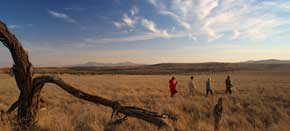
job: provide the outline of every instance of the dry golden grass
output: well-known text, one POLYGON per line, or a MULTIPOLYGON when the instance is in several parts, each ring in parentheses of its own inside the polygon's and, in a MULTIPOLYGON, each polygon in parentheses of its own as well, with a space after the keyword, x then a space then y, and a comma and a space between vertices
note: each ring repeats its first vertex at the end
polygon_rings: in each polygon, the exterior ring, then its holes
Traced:
MULTIPOLYGON (((290 130, 290 71, 270 72, 233 72, 228 74, 232 76, 234 86, 234 92, 232 96, 224 96, 224 80, 227 74, 223 73, 203 75, 195 75, 195 80, 197 87, 197 91, 196 95, 192 97, 188 96, 188 91, 187 86, 189 75, 175 75, 179 83, 177 88, 179 92, 173 99, 169 97, 168 81, 171 75, 60 75, 65 81, 84 91, 110 99, 117 100, 126 105, 134 105, 151 110, 166 113, 166 112, 175 114, 178 118, 177 122, 166 120, 173 129, 162 129, 165 130, 171 130, 178 129, 184 131, 198 130, 202 131, 213 130, 213 114, 212 116, 213 107, 219 97, 224 97, 224 112, 220 129, 232 131, 241 130, 247 131, 258 130, 290 130), (209 76, 213 79, 214 90, 216 95, 213 97, 204 98, 205 88, 205 81, 209 76)), ((54 85, 48 84, 43 91, 42 94, 47 106, 40 111, 38 124, 30 130, 57 131, 69 131, 73 130, 78 131, 82 130, 87 131, 94 130, 98 131, 109 130, 136 130, 140 131, 151 130, 160 130, 156 127, 139 119, 130 118, 122 124, 116 125, 109 125, 111 109, 100 105, 96 105, 85 101, 80 100, 55 87, 54 85)), ((8 75, 0 74, 0 109, 7 109, 17 98, 19 92, 16 87, 14 79, 8 75)), ((11 124, 4 124, 0 121, 0 130, 7 131, 17 129, 17 126, 13 120, 11 124)))

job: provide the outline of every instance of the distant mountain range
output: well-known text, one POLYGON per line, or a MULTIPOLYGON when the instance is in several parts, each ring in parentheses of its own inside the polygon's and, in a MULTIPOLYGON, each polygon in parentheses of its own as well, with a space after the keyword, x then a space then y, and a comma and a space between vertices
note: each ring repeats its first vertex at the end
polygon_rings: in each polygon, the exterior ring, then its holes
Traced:
POLYGON ((246 63, 261 64, 290 64, 290 60, 284 60, 272 59, 269 59, 265 60, 258 60, 256 61, 252 60, 244 62, 242 63, 246 63))
POLYGON ((74 65, 68 66, 71 67, 110 67, 125 66, 132 66, 141 65, 139 64, 138 64, 130 62, 126 62, 112 63, 106 63, 90 62, 86 62, 88 63, 74 65))
MULTIPOLYGON (((88 63, 73 65, 67 67, 111 67, 128 66, 133 66, 144 65, 142 64, 138 64, 131 62, 127 62, 111 63, 106 63, 90 62, 86 62, 88 63)), ((290 60, 284 60, 272 59, 269 59, 265 60, 255 60, 257 61, 251 60, 243 62, 240 63, 253 64, 290 64, 290 60)), ((179 65, 177 64, 185 64, 183 63, 167 63, 170 65, 175 64, 179 65)), ((204 63, 186 63, 189 64, 206 64, 204 63)), ((165 64, 166 66, 166 63, 161 63, 159 64, 155 64, 156 65, 163 65, 165 64)), ((212 62, 214 63, 221 63, 219 62, 212 62)), ((211 63, 211 62, 208 62, 208 64, 211 63)))

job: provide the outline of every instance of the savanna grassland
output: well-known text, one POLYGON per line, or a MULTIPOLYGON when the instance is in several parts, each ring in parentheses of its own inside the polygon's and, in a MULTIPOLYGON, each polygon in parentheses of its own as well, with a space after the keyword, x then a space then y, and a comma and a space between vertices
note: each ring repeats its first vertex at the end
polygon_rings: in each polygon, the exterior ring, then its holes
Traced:
MULTIPOLYGON (((223 103, 224 111, 221 126, 221 130, 236 131, 268 130, 283 131, 290 131, 290 70, 278 70, 276 71, 241 71, 212 73, 194 75, 197 88, 194 97, 189 97, 187 85, 190 75, 175 75, 178 81, 177 94, 174 98, 169 97, 168 81, 172 75, 80 75, 62 74, 57 76, 62 78, 68 83, 88 93, 119 101, 123 104, 128 105, 135 105, 149 110, 174 114, 177 116, 177 121, 165 120, 172 128, 159 130, 174 130, 189 131, 195 130, 202 131, 209 131, 213 130, 213 108, 220 96, 224 99, 223 103), (232 96, 224 96, 225 89, 224 80, 227 75, 231 75, 234 87, 232 96), (213 78, 212 79, 215 96, 205 97, 205 80, 209 77, 213 78)), ((110 125, 111 109, 100 105, 96 105, 73 97, 62 90, 51 84, 47 84, 42 93, 42 97, 44 101, 39 116, 39 120, 35 127, 28 130, 55 131, 92 131, 90 130, 98 131, 109 130, 124 131, 128 130, 139 131, 153 131, 159 129, 153 125, 138 119, 129 117, 126 121, 120 124, 110 125)), ((17 99, 19 93, 13 77, 2 73, 0 76, 0 109, 8 109, 11 104, 17 99)), ((0 130, 6 131, 13 130, 17 130, 17 125, 13 117, 11 122, 0 122, 0 130)))

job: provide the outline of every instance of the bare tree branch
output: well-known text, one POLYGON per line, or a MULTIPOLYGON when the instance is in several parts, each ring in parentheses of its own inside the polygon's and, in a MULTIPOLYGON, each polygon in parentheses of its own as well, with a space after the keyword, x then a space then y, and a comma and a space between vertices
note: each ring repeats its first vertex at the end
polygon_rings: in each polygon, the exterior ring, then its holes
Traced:
POLYGON ((20 100, 18 100, 14 102, 6 112, 7 114, 8 112, 8 114, 12 112, 18 107, 19 101, 20 100))
POLYGON ((77 89, 70 85, 66 83, 61 79, 57 77, 47 76, 39 76, 41 77, 36 77, 33 81, 33 91, 35 92, 40 91, 42 87, 37 85, 48 83, 52 83, 57 85, 64 90, 70 94, 74 96, 87 101, 92 102, 96 104, 100 104, 105 106, 110 107, 117 113, 121 113, 127 116, 129 116, 145 120, 146 121, 154 124, 159 127, 165 127, 168 125, 161 119, 164 118, 164 114, 160 114, 156 112, 153 112, 139 108, 131 106, 122 106, 119 102, 106 99, 98 96, 92 95, 77 89))

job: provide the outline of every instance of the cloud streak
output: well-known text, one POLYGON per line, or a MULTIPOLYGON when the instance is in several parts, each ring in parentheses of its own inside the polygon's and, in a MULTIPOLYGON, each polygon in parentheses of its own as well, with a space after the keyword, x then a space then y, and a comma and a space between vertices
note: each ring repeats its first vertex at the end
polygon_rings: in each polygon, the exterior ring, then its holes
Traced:
POLYGON ((76 7, 67 7, 63 8, 63 10, 70 11, 78 11, 78 12, 86 10, 84 9, 86 8, 76 7))
POLYGON ((19 29, 23 27, 19 25, 18 25, 8 25, 8 28, 13 29, 19 29))
POLYGON ((129 30, 134 31, 132 30, 136 27, 134 26, 140 26, 147 30, 145 30, 141 33, 133 35, 121 37, 112 38, 94 39, 88 38, 90 39, 86 39, 86 42, 93 43, 118 43, 131 42, 149 40, 159 38, 167 38, 171 37, 167 30, 159 29, 156 24, 156 23, 148 19, 142 17, 138 15, 139 11, 139 10, 135 5, 133 8, 129 10, 129 15, 128 13, 124 13, 122 18, 121 21, 114 21, 113 24, 117 29, 131 28, 129 30))
POLYGON ((125 36, 124 34, 117 37, 89 38, 84 41, 91 43, 119 43, 132 42, 156 39, 159 38, 166 38, 166 39, 186 37, 190 40, 197 41, 201 40, 210 43, 219 40, 229 40, 231 41, 243 39, 250 40, 262 40, 275 34, 281 33, 277 28, 290 24, 290 19, 281 17, 274 12, 266 11, 272 7, 276 11, 280 11, 287 12, 290 6, 290 2, 286 4, 279 2, 258 2, 254 0, 244 1, 246 0, 226 0, 222 1, 218 0, 169 0, 171 1, 163 0, 147 0, 158 11, 158 15, 166 16, 173 19, 181 28, 177 28, 167 27, 171 29, 164 28, 162 29, 158 27, 158 23, 154 21, 141 16, 139 8, 137 6, 133 6, 128 12, 124 13, 119 21, 113 21, 112 24, 119 30, 127 30, 125 36), (131 33, 128 32, 129 29, 131 33))
POLYGON ((161 30, 157 28, 154 22, 147 19, 145 19, 143 18, 141 22, 144 27, 145 27, 150 31, 161 36, 162 37, 169 37, 169 35, 167 31, 165 30, 161 30))
POLYGON ((267 1, 245 0, 178 0, 172 0, 168 1, 162 0, 148 0, 148 4, 149 3, 158 10, 159 14, 170 17, 176 21, 176 23, 182 27, 184 32, 191 33, 199 34, 198 38, 199 37, 207 36, 208 41, 212 41, 223 38, 228 39, 232 38, 233 39, 249 38, 254 39, 255 36, 257 39, 269 37, 275 32, 277 27, 289 24, 290 22, 289 18, 285 18, 281 17, 279 13, 284 12, 290 12, 290 2, 280 1, 267 1), (232 33, 230 37, 228 34, 228 31, 232 33), (269 11, 270 7, 273 11, 269 11))
POLYGON ((50 10, 46 11, 53 17, 64 20, 65 22, 72 23, 76 23, 76 20, 67 15, 67 14, 54 11, 50 10))
POLYGON ((150 40, 158 38, 162 38, 163 36, 159 34, 153 33, 141 33, 143 34, 138 34, 126 36, 118 37, 99 38, 89 38, 85 39, 85 42, 89 43, 98 44, 104 44, 121 43, 128 43, 132 42, 141 41, 150 40))

